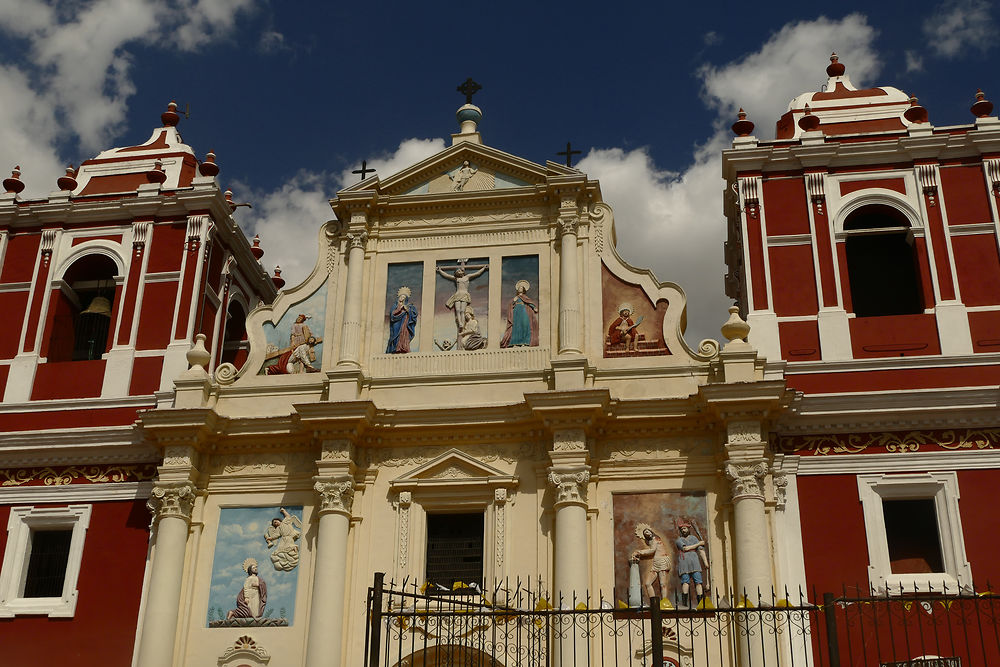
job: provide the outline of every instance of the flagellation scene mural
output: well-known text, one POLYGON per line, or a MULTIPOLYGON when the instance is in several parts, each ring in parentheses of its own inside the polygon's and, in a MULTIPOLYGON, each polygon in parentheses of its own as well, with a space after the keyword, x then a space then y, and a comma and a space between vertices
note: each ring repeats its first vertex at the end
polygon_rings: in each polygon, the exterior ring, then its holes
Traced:
POLYGON ((302 506, 275 507, 222 508, 220 513, 206 622, 209 628, 238 627, 279 627, 292 625, 297 588, 300 542, 303 533, 302 506))

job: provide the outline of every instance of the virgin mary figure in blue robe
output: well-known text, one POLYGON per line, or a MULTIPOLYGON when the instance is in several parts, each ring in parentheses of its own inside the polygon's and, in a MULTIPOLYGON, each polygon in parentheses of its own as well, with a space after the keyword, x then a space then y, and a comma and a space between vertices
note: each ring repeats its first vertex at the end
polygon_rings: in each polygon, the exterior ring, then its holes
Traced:
POLYGON ((386 351, 389 354, 410 352, 410 344, 415 335, 415 331, 418 315, 416 307, 409 301, 411 290, 404 286, 397 291, 397 301, 389 315, 389 336, 386 351))

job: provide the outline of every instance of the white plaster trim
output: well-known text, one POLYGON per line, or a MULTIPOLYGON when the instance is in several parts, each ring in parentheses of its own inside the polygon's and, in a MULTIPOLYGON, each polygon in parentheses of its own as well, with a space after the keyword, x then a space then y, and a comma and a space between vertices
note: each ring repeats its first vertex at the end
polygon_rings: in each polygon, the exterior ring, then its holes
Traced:
POLYGON ((860 499, 862 504, 869 555, 869 578, 871 587, 881 594, 896 595, 918 591, 957 594, 961 586, 972 586, 971 568, 966 557, 960 515, 958 507, 959 495, 957 475, 953 472, 900 474, 894 475, 881 474, 859 475, 857 479, 860 499), (944 571, 939 573, 893 574, 890 567, 882 500, 887 499, 917 499, 934 498, 944 571))
POLYGON ((833 360, 819 361, 789 361, 787 369, 787 374, 849 372, 865 372, 879 370, 893 370, 923 368, 934 368, 964 366, 1000 365, 1000 354, 992 353, 980 353, 969 355, 931 355, 916 357, 891 357, 875 359, 856 359, 837 361, 833 360))
MULTIPOLYGON (((8 403, 0 404, 0 414, 41 412, 52 411, 69 411, 93 409, 129 408, 154 407, 155 401, 149 396, 138 396, 134 397, 96 398, 62 399, 42 400, 19 403, 8 403)), ((156 354, 164 354, 161 349, 156 354)))
POLYGON ((29 503, 34 504, 57 503, 88 502, 149 499, 153 482, 118 482, 116 483, 51 485, 41 486, 0 487, 0 505, 8 505, 16 503, 29 503))
POLYGON ((812 243, 812 235, 808 234, 792 234, 788 235, 779 235, 767 236, 767 244, 771 247, 789 246, 808 245, 812 243))
POLYGON ((180 271, 172 271, 170 272, 165 272, 149 273, 145 274, 145 278, 144 282, 148 283, 167 282, 180 280, 181 275, 180 271))
POLYGON ((777 316, 776 318, 778 322, 788 322, 817 321, 818 315, 814 314, 812 315, 806 315, 784 316, 777 316))
POLYGON ((991 312, 1000 310, 1000 305, 982 305, 980 306, 966 306, 966 312, 991 312))
MULTIPOLYGON (((18 282, 16 283, 0 284, 0 293, 13 292, 27 291, 31 289, 31 282, 18 282)), ((6 237, 0 237, 1 240, 6 237)))
POLYGON ((950 236, 987 235, 995 235, 995 230, 992 222, 987 223, 962 224, 949 227, 950 236))
POLYGON ((932 451, 897 453, 871 453, 799 456, 798 475, 824 475, 869 473, 874 470, 890 473, 927 472, 942 472, 962 470, 995 469, 1000 468, 1000 450, 982 450, 978 451, 932 451))
POLYGON ((73 617, 78 597, 77 584, 83 553, 84 543, 92 506, 88 504, 54 508, 38 508, 27 506, 11 508, 8 524, 8 537, 0 577, 0 616, 9 618, 19 614, 46 614, 50 617, 73 617), (30 555, 32 530, 42 528, 71 528, 73 531, 61 597, 33 598, 22 598, 25 577, 30 555))

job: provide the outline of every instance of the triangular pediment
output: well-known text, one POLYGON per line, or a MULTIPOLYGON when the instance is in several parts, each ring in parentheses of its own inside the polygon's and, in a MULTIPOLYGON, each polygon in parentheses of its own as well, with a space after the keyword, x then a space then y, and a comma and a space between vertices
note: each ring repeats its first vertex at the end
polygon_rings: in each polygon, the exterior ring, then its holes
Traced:
POLYGON ((435 480, 481 480, 501 478, 505 479, 510 476, 497 469, 483 463, 454 448, 392 481, 394 486, 402 484, 435 480))
POLYGON ((386 177, 374 176, 344 189, 340 192, 364 192, 369 191, 392 196, 450 194, 531 187, 544 182, 549 176, 579 175, 580 171, 550 162, 543 166, 488 146, 467 142, 460 142, 401 171, 386 177))

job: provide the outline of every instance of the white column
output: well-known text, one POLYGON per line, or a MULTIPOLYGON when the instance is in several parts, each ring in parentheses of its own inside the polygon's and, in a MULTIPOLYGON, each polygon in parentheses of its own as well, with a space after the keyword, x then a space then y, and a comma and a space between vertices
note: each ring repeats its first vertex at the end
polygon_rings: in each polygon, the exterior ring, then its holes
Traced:
POLYGON ((348 365, 359 366, 359 354, 361 331, 361 326, 364 248, 367 237, 366 231, 356 234, 352 233, 347 235, 349 246, 344 317, 341 335, 341 349, 338 365, 348 365))
POLYGON ((316 547, 314 574, 305 667, 336 667, 341 665, 342 640, 344 631, 344 609, 346 594, 347 545, 354 491, 354 482, 349 476, 334 478, 319 479, 314 487, 319 496, 319 523, 316 547))
POLYGON ((560 265, 559 314, 559 353, 582 352, 581 345, 582 320, 580 308, 580 293, 578 271, 577 232, 578 217, 575 200, 567 200, 560 208, 559 226, 561 237, 560 265))
POLYGON ((137 661, 143 667, 171 667, 173 663, 173 653, 178 622, 187 537, 195 495, 195 486, 189 482, 161 482, 155 485, 147 505, 153 514, 153 521, 156 527, 156 541, 155 552, 150 576, 137 661))

